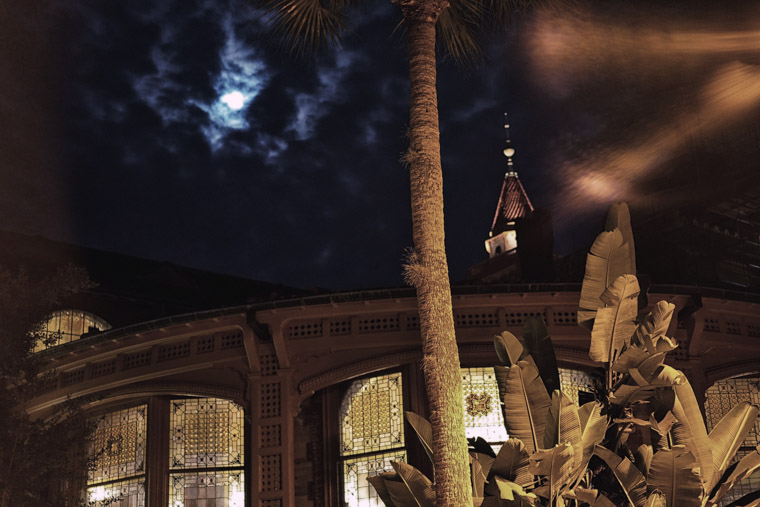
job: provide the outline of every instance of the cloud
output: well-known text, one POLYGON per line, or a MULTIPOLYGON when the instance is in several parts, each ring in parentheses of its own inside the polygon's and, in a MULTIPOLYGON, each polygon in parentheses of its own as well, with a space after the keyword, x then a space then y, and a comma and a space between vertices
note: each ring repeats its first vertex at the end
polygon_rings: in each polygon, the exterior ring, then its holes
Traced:
POLYGON ((356 59, 356 54, 343 49, 335 49, 328 62, 321 62, 317 68, 317 75, 319 84, 313 91, 296 93, 294 97, 296 108, 295 116, 291 121, 288 130, 294 131, 298 140, 306 140, 311 138, 319 121, 330 112, 331 105, 341 99, 342 83, 356 59))

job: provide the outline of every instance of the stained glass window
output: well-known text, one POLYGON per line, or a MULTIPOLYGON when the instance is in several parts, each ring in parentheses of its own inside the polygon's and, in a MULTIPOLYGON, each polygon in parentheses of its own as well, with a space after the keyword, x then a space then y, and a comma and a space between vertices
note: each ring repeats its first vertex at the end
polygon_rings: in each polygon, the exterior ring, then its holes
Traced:
POLYGON ((134 407, 109 413, 99 420, 91 443, 90 452, 93 457, 93 467, 88 473, 88 481, 87 496, 94 506, 113 505, 128 507, 145 506, 146 420, 147 405, 134 407))
POLYGON ((93 330, 102 331, 112 328, 109 323, 93 314, 82 310, 67 309, 55 312, 49 316, 41 331, 42 337, 53 343, 46 344, 39 340, 35 346, 34 352, 38 352, 47 348, 67 343, 80 339, 82 335, 93 330))
POLYGON ((344 501, 348 506, 357 507, 383 506, 383 503, 366 480, 367 475, 375 475, 381 472, 393 470, 390 461, 406 461, 406 456, 404 435, 402 373, 392 373, 358 380, 351 383, 343 399, 340 412, 341 431, 340 440, 340 451, 344 480, 344 501))
POLYGON ((171 400, 170 419, 170 494, 169 505, 173 507, 244 507, 245 502, 244 485, 244 413, 242 407, 228 400, 211 398, 171 400))
POLYGON ((583 400, 579 400, 579 393, 593 393, 593 387, 595 383, 594 378, 589 374, 581 370, 577 370, 564 368, 559 368, 561 391, 575 403, 581 405, 583 400))
POLYGON ((496 451, 507 438, 498 388, 493 368, 461 368, 461 374, 464 397, 464 408, 465 430, 467 438, 481 437, 492 445, 496 451))
MULTIPOLYGON (((724 379, 717 382, 706 391, 705 412, 708 432, 735 406, 741 402, 746 401, 756 405, 760 405, 760 377, 749 377, 724 379)), ((732 491, 723 501, 723 506, 747 494, 760 489, 760 472, 757 472, 735 486, 732 491)), ((738 450, 733 462, 737 461, 754 450, 759 443, 758 438, 760 427, 760 421, 755 421, 755 424, 738 450)))

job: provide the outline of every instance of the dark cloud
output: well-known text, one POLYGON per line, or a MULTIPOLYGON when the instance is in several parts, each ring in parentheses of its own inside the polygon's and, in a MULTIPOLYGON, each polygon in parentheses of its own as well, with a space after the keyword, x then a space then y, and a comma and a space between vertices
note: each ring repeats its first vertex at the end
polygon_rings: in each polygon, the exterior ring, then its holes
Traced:
MULTIPOLYGON (((0 131, 0 209, 5 227, 121 252, 301 286, 347 288, 400 285, 403 251, 411 242, 407 171, 400 163, 408 121, 407 53, 402 36, 393 32, 400 17, 394 5, 380 3, 356 12, 342 47, 326 50, 314 59, 287 56, 256 12, 240 0, 209 0, 149 2, 104 2, 80 0, 43 8, 10 7, 0 43, 0 115, 9 129, 0 131), (233 90, 246 97, 240 110, 229 109, 220 98, 233 90)), ((593 48, 585 48, 594 65, 581 73, 573 64, 583 60, 574 57, 554 63, 542 80, 533 50, 540 16, 526 13, 508 31, 488 39, 482 65, 463 69, 444 59, 438 73, 448 248, 452 278, 461 280, 468 266, 484 258, 483 241, 488 233, 504 171, 502 113, 509 111, 516 167, 534 204, 557 211, 568 198, 565 167, 611 149, 622 149, 646 142, 646 134, 668 125, 684 110, 692 112, 707 71, 726 59, 671 58, 660 65, 648 65, 645 53, 630 53, 630 66, 611 67, 593 48)), ((678 148, 662 168, 633 185, 638 196, 686 174, 696 155, 702 167, 721 157, 737 163, 756 140, 749 125, 738 124, 714 132, 719 150, 701 138, 699 151, 678 148)), ((560 250, 584 246, 577 222, 559 225, 560 250)), ((597 10, 600 19, 625 7, 619 2, 597 10)), ((728 16, 721 26, 736 24, 736 16, 728 16)))

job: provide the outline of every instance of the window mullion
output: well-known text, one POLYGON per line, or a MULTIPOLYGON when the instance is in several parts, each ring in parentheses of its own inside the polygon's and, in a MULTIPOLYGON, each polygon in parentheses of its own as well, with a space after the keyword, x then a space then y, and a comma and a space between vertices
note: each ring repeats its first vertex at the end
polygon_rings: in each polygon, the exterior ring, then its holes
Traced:
POLYGON ((147 441, 147 471, 146 480, 148 507, 163 507, 168 505, 168 482, 169 446, 169 398, 154 396, 149 401, 147 441))

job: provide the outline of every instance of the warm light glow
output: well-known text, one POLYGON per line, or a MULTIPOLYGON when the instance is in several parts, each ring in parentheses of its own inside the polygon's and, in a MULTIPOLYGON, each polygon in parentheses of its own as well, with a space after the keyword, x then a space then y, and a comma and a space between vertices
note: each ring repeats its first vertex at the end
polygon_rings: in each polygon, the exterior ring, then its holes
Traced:
POLYGON ((231 109, 235 111, 242 109, 245 105, 246 98, 241 92, 237 91, 232 91, 221 96, 220 100, 224 103, 231 109))
POLYGON ((515 152, 515 150, 514 149, 510 147, 503 150, 503 152, 506 157, 510 157, 514 156, 515 152))
POLYGON ((89 500, 95 502, 104 500, 108 497, 106 489, 102 486, 97 486, 99 487, 92 488, 88 491, 89 495, 89 500))

